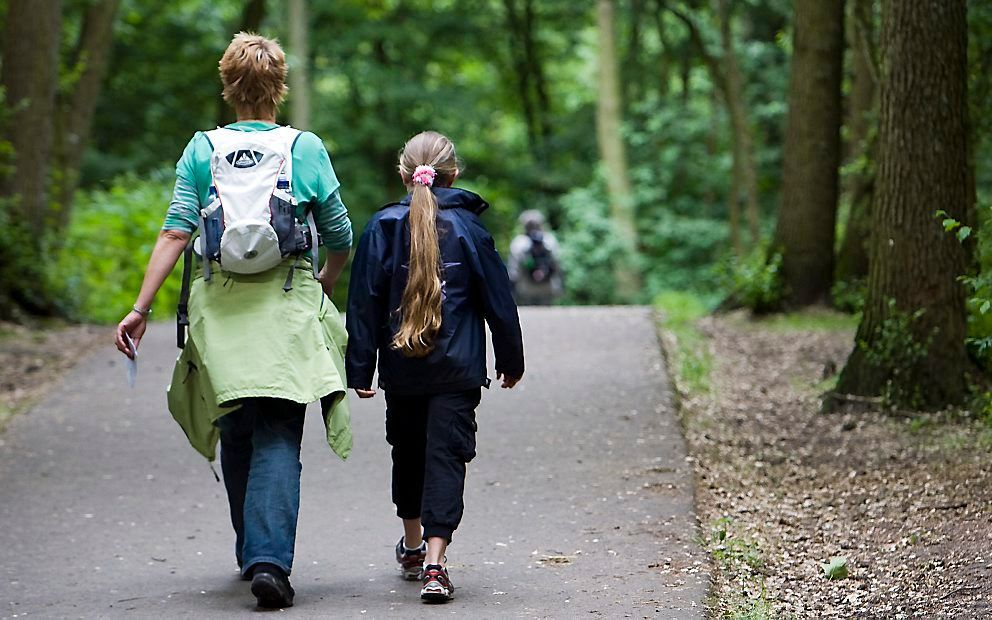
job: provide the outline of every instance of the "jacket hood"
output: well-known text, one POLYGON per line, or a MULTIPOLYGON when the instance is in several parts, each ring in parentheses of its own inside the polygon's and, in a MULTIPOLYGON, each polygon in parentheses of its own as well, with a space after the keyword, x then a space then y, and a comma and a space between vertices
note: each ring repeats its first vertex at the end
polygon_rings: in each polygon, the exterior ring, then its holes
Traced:
MULTIPOLYGON (((489 204, 479 195, 475 193, 464 189, 451 187, 439 187, 431 189, 436 198, 440 209, 462 208, 471 212, 477 215, 481 215, 485 210, 489 208, 489 204)), ((409 206, 412 195, 408 194, 406 197, 397 203, 391 203, 382 208, 398 205, 409 206)))

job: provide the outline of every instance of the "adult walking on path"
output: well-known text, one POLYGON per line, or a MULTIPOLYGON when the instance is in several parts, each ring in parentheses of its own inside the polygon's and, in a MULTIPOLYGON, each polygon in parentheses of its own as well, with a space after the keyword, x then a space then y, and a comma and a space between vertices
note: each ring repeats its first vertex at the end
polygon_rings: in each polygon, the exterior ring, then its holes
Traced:
MULTIPOLYGON (((706 585, 706 559, 694 543, 691 474, 648 310, 633 308, 523 308, 521 320, 530 353, 527 380, 510 392, 484 393, 478 421, 480 449, 469 470, 465 497, 466 523, 459 529, 457 567, 462 585, 457 599, 442 608, 425 608, 415 596, 420 584, 401 581, 394 560, 395 511, 390 499, 389 447, 385 442, 381 400, 355 401, 352 419, 356 448, 345 463, 328 454, 319 416, 310 415, 303 445, 304 474, 298 545, 293 576, 298 602, 284 617, 411 618, 427 615, 481 618, 529 617, 550 618, 695 618, 702 617, 706 585)), ((225 491, 164 409, 162 396, 175 360, 173 325, 151 324, 144 339, 135 389, 128 390, 117 352, 98 351, 31 411, 12 420, 0 440, 0 543, 6 554, 0 569, 0 617, 242 617, 255 606, 231 561, 225 491)))
POLYGON ((329 158, 318 136, 276 124, 276 112, 286 92, 287 59, 276 42, 254 34, 238 33, 219 62, 224 99, 236 109, 237 123, 194 135, 178 163, 174 194, 135 305, 117 327, 116 347, 132 360, 136 355, 156 293, 184 250, 186 255, 179 312, 181 356, 174 368, 167 405, 195 449, 212 461, 219 438, 223 474, 235 536, 234 557, 260 608, 292 607, 295 593, 288 580, 293 565, 300 492, 300 448, 307 404, 321 399, 329 444, 344 459, 351 449, 343 365, 346 332, 329 296, 348 256, 353 234, 329 158), (317 267, 318 232, 328 250, 328 260, 319 275, 317 267), (193 278, 191 236, 197 229, 198 267, 193 278), (189 339, 184 338, 183 325, 189 325, 189 339))
POLYGON ((563 280, 557 239, 553 233, 545 230, 545 217, 539 210, 527 210, 520 215, 518 220, 522 230, 511 241, 507 263, 508 272, 514 287, 514 297, 519 305, 552 305, 563 293, 563 280))

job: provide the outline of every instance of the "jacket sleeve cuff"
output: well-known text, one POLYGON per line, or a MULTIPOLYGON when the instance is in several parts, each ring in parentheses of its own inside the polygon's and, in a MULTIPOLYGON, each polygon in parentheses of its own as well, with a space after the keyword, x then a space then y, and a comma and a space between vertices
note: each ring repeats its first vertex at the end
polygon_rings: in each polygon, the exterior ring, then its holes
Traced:
POLYGON ((524 372, 524 365, 523 360, 518 361, 518 362, 507 364, 500 363, 495 366, 497 373, 515 378, 519 378, 523 376, 524 372))
POLYGON ((374 373, 356 372, 348 372, 348 379, 347 384, 349 389, 374 389, 373 380, 374 373))

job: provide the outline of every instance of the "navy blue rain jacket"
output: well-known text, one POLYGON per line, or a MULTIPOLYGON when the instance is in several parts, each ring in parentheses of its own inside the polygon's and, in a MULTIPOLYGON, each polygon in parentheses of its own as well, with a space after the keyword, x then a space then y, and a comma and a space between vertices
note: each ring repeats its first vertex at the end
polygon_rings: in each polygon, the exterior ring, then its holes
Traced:
POLYGON ((351 272, 346 324, 349 337, 346 362, 348 387, 361 389, 371 388, 378 354, 379 386, 384 390, 399 394, 428 394, 466 390, 488 384, 484 321, 488 322, 493 338, 496 372, 519 378, 524 372, 523 344, 517 311, 506 269, 488 232, 478 217, 489 205, 477 194, 457 188, 433 188, 438 202, 437 227, 442 263, 442 323, 430 354, 423 358, 407 358, 389 346, 400 324, 400 306, 409 268, 410 239, 408 222, 410 197, 381 208, 368 223, 359 241, 351 272))

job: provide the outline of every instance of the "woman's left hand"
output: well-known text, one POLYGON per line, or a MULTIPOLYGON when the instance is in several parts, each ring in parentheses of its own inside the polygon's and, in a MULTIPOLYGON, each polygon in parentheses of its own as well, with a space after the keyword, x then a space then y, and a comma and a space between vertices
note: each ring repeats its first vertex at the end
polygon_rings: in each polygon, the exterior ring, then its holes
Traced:
POLYGON ((132 310, 122 320, 117 326, 115 342, 117 348, 129 358, 133 359, 147 326, 147 318, 136 311, 132 310), (125 332, 130 337, 134 345, 135 351, 131 350, 124 337, 125 332))

